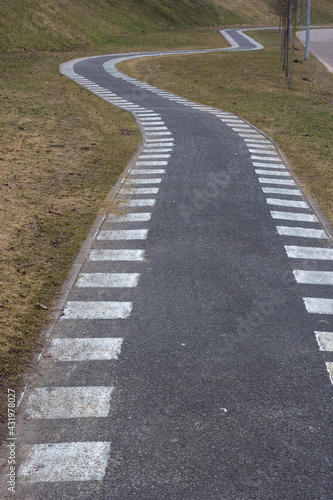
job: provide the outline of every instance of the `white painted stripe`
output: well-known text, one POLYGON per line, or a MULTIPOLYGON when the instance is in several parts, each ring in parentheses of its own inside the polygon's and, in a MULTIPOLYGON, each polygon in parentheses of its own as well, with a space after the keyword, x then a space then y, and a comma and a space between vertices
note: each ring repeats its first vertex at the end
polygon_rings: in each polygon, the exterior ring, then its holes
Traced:
POLYGON ((222 122, 234 124, 235 123, 244 123, 244 121, 240 119, 234 118, 230 118, 225 117, 221 118, 221 120, 222 122))
POLYGON ((320 349, 322 351, 333 351, 333 332, 323 332, 315 331, 316 338, 320 349))
POLYGON ((317 271, 297 270, 293 270, 293 273, 297 282, 300 283, 306 284, 329 285, 333 285, 333 272, 327 271, 317 271))
POLYGON ((170 154, 150 154, 144 153, 139 156, 139 160, 155 159, 162 158, 170 158, 170 154))
POLYGON ((147 212, 142 212, 144 213, 138 213, 116 214, 109 214, 107 217, 106 221, 109 222, 142 222, 149 221, 151 218, 151 213, 147 212))
POLYGON ((52 339, 47 352, 51 354, 53 359, 60 362, 69 362, 99 360, 117 360, 121 352, 121 347, 123 342, 123 338, 86 338, 56 338, 52 339))
POLYGON ((164 142, 159 140, 155 142, 154 140, 150 140, 145 146, 145 148, 149 148, 164 147, 171 147, 171 149, 174 145, 174 142, 170 142, 169 138, 168 140, 164 142))
POLYGON ((144 130, 147 131, 157 131, 168 130, 166 126, 155 127, 151 127, 144 125, 143 126, 144 130))
POLYGON ((236 132, 251 132, 251 130, 254 134, 256 131, 251 129, 251 127, 247 126, 249 125, 242 127, 243 126, 232 127, 232 130, 236 132))
POLYGON ((273 144, 266 140, 261 140, 251 139, 245 138, 244 140, 247 144, 249 148, 252 147, 263 149, 268 148, 275 150, 275 146, 273 144))
POLYGON ((322 230, 299 227, 277 226, 278 233, 283 236, 289 236, 309 238, 318 238, 327 239, 327 237, 326 233, 322 230))
POLYGON ((123 207, 150 207, 155 205, 156 201, 155 199, 136 199, 138 200, 130 199, 132 200, 128 200, 125 202, 120 202, 120 204, 119 205, 123 207))
POLYGON ((246 132, 237 134, 240 135, 238 136, 245 138, 249 138, 251 137, 257 139, 263 139, 263 136, 258 134, 258 132, 254 130, 246 132))
POLYGON ((289 258, 304 259, 327 260, 333 260, 333 249, 329 248, 314 247, 296 246, 285 246, 286 251, 289 258))
POLYGON ((154 122, 159 122, 157 121, 161 122, 162 120, 163 119, 159 116, 157 114, 155 118, 149 117, 142 117, 142 119, 139 119, 143 122, 151 121, 153 118, 154 122))
MULTIPOLYGON (((160 138, 156 139, 148 137, 147 140, 148 143, 168 142, 172 141, 172 146, 174 143, 174 139, 173 137, 167 138, 160 138)), ((149 147, 149 144, 147 144, 146 147, 149 147)), ((154 146, 156 145, 155 143, 154 146)))
POLYGON ((277 152, 275 145, 270 141, 262 137, 260 139, 256 139, 251 137, 252 138, 244 138, 244 140, 247 144, 248 148, 255 148, 264 149, 268 148, 270 151, 270 153, 272 149, 275 152, 277 152))
POLYGON ((291 179, 285 179, 267 178, 259 178, 259 182, 263 184, 270 184, 285 185, 296 186, 296 182, 291 179))
POLYGON ((18 476, 29 482, 92 481, 102 480, 105 474, 110 450, 110 443, 106 442, 72 442, 68 443, 50 443, 31 445, 22 445, 23 454, 28 457, 19 468, 18 472, 18 476))
POLYGON ((172 135, 171 132, 158 132, 148 131, 150 132, 146 134, 148 135, 155 136, 172 135))
POLYGON ((100 302, 86 301, 68 301, 64 309, 64 315, 60 317, 61 320, 70 319, 124 319, 129 317, 133 306, 131 302, 106 302, 98 301, 100 302))
POLYGON ((168 162, 166 161, 138 161, 134 164, 136 165, 147 166, 167 166, 168 164, 168 162))
POLYGON ((123 98, 117 97, 115 97, 109 100, 116 102, 121 102, 125 103, 128 102, 123 99, 123 98))
POLYGON ((274 156, 263 156, 251 155, 251 159, 254 160, 271 161, 281 161, 281 159, 278 155, 274 156))
POLYGON ((78 277, 76 284, 77 287, 88 287, 111 288, 129 288, 137 286, 140 274, 138 273, 81 273, 78 277))
POLYGON ((291 220, 309 222, 319 222, 317 218, 314 215, 302 213, 287 212, 277 211, 270 211, 271 215, 273 219, 278 219, 291 220))
POLYGON ((281 176, 289 177, 291 177, 290 176, 289 172, 285 171, 275 170, 265 170, 257 169, 255 170, 256 174, 261 175, 281 176))
POLYGON ((307 297, 303 298, 305 305, 306 308, 309 313, 320 314, 325 314, 329 315, 333 314, 333 299, 317 298, 312 298, 307 297))
POLYGON ((275 198, 267 198, 266 200, 269 205, 284 206, 299 208, 304 208, 308 209, 309 208, 307 203, 302 201, 287 200, 275 198))
POLYGON ((119 249, 121 250, 91 250, 89 254, 89 260, 94 261, 143 261, 144 259, 145 251, 143 250, 119 249))
POLYGON ((163 169, 133 169, 131 172, 132 175, 143 175, 160 174, 165 174, 167 170, 163 169))
POLYGON ((265 149, 266 148, 270 148, 274 150, 275 152, 275 146, 271 143, 268 141, 263 139, 249 138, 243 138, 244 142, 245 141, 248 148, 252 147, 265 149))
POLYGON ((138 188, 124 187, 118 192, 125 194, 141 194, 139 195, 148 194, 156 194, 159 192, 159 188, 138 188))
POLYGON ((93 417, 107 417, 109 413, 110 407, 111 394, 114 387, 92 387, 86 386, 84 387, 65 387, 43 388, 35 388, 29 395, 26 410, 27 418, 32 419, 86 418, 93 417))
POLYGON ((333 362, 326 362, 326 366, 330 379, 331 383, 333 384, 333 362))
POLYGON ((263 168, 267 168, 282 169, 286 169, 286 168, 282 163, 278 164, 272 164, 263 162, 263 163, 256 162, 252 162, 253 166, 263 168))
POLYGON ((148 229, 131 229, 129 230, 120 230, 100 231, 97 237, 97 240, 143 240, 147 239, 148 233, 148 229))
POLYGON ((172 147, 168 148, 160 147, 155 149, 155 148, 150 147, 150 148, 145 149, 145 151, 143 151, 143 154, 150 153, 163 153, 172 152, 173 148, 172 147))
POLYGON ((302 196, 302 192, 297 189, 284 189, 265 187, 261 187, 262 191, 267 194, 280 194, 289 195, 302 196))
POLYGON ((129 184, 160 184, 162 180, 163 179, 157 178, 134 178, 131 176, 128 180, 126 184, 126 185, 129 184))
MULTIPOLYGON (((258 154, 269 154, 267 155, 273 154, 274 150, 272 148, 271 150, 267 149, 255 149, 249 148, 249 152, 251 153, 258 154)), ((260 147, 259 145, 258 148, 260 147)))
POLYGON ((143 121, 143 123, 142 123, 144 127, 151 126, 153 126, 164 125, 164 121, 163 123, 162 119, 157 119, 153 121, 151 120, 147 121, 143 121))

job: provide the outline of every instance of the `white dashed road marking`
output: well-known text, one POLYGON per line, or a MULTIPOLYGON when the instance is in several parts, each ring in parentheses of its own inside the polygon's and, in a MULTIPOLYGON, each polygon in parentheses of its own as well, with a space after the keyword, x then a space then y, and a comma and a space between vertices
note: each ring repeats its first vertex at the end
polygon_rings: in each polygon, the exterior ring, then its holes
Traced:
POLYGON ((114 387, 86 387, 67 387, 45 388, 37 388, 29 393, 26 410, 28 418, 49 419, 70 418, 107 417, 109 413, 110 407, 111 394, 114 387))
POLYGON ((122 338, 87 338, 56 338, 52 339, 47 350, 56 361, 63 362, 91 361, 96 360, 117 360, 120 354, 123 341, 122 338))
POLYGON ((283 206, 287 207, 304 208, 308 209, 308 205, 306 202, 300 201, 289 200, 274 198, 266 198, 266 202, 270 205, 283 206))
POLYGON ((329 315, 333 314, 333 299, 319 298, 313 298, 305 297, 303 299, 305 303, 306 308, 309 313, 316 314, 325 314, 329 315))
MULTIPOLYGON (((147 239, 148 233, 148 229, 139 229, 137 230, 109 230, 111 231, 104 230, 100 231, 97 237, 98 240, 143 240, 147 239)), ((136 200, 139 201, 141 200, 136 200)))
POLYGON ((68 443, 50 443, 31 445, 33 446, 25 445, 23 448, 24 455, 29 456, 29 460, 21 465, 18 472, 19 476, 24 477, 28 482, 85 481, 97 481, 103 479, 107 465, 110 449, 110 443, 106 442, 70 442, 68 443))
POLYGON ((108 215, 106 221, 111 223, 132 222, 145 222, 150 221, 151 217, 151 213, 149 212, 144 212, 142 213, 129 213, 124 215, 112 214, 108 215))
POLYGON ((104 288, 115 287, 133 287, 137 286, 139 278, 139 273, 83 273, 79 275, 76 285, 78 287, 100 287, 104 288))
POLYGON ((288 257, 293 258, 300 259, 304 259, 309 260, 307 259, 328 260, 333 260, 333 249, 329 248, 314 247, 294 246, 285 246, 288 257))
POLYGON ((327 237, 326 233, 322 230, 305 228, 301 227, 278 226, 277 225, 277 229, 280 235, 285 236, 291 236, 305 238, 316 238, 327 239, 327 237))
POLYGON ((333 332, 323 332, 315 331, 316 338, 320 349, 322 351, 333 351, 333 332))
POLYGON ((333 272, 327 271, 314 271, 298 270, 294 270, 293 273, 298 283, 310 284, 325 285, 333 285, 333 272))
POLYGON ((151 207, 155 205, 156 201, 155 199, 130 199, 125 202, 120 202, 120 206, 124 207, 128 206, 129 207, 151 207))
POLYGON ((287 212, 277 211, 270 211, 271 215, 273 219, 279 219, 290 220, 308 222, 318 223, 319 222, 317 218, 314 215, 302 213, 287 212))
POLYGON ((274 194, 293 195, 302 196, 302 192, 296 189, 289 189, 264 187, 262 187, 262 191, 267 194, 274 194))
POLYGON ((64 314, 61 318, 61 320, 72 319, 123 319, 129 317, 133 307, 131 302, 112 302, 90 301, 68 301, 64 309, 64 314))
POLYGON ((279 176, 283 176, 288 177, 290 176, 289 172, 285 171, 277 170, 265 170, 257 169, 255 170, 256 174, 261 175, 279 176))

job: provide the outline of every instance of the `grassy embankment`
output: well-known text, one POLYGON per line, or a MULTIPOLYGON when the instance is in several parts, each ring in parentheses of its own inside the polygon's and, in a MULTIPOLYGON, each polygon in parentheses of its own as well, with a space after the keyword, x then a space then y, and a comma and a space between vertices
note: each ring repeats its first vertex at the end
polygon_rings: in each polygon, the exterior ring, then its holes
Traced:
POLYGON ((0 158, 1 173, 0 248, 1 291, 0 304, 0 380, 4 397, 8 388, 17 386, 20 375, 27 366, 33 349, 39 349, 40 331, 47 323, 64 278, 98 211, 103 209, 103 200, 139 144, 140 137, 132 116, 104 102, 59 74, 58 65, 64 61, 81 56, 132 50, 216 47, 222 46, 223 40, 215 28, 203 28, 209 25, 251 24, 264 25, 275 21, 267 6, 268 0, 259 0, 249 9, 247 0, 240 0, 235 7, 233 0, 220 1, 171 2, 167 5, 157 0, 125 0, 121 3, 104 0, 60 1, 55 6, 52 0, 16 1, 0 5, 0 66, 2 111, 0 116, 2 136, 0 158))

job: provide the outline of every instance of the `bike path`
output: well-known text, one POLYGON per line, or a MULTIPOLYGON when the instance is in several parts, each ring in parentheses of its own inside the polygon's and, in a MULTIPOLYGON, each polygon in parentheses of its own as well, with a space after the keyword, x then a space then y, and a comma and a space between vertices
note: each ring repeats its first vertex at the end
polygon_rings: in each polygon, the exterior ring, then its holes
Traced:
MULTIPOLYGON (((115 196, 119 209, 105 217, 39 361, 38 370, 21 402, 18 427, 20 468, 17 498, 32 499, 74 498, 87 499, 265 499, 331 498, 331 455, 332 344, 332 270, 333 248, 331 239, 301 191, 275 145, 264 134, 231 113, 201 105, 120 74, 115 65, 127 55, 93 57, 64 64, 62 72, 106 100, 136 114, 145 141, 115 196)), ((259 49, 235 29, 226 33, 235 40, 233 50, 259 49)))

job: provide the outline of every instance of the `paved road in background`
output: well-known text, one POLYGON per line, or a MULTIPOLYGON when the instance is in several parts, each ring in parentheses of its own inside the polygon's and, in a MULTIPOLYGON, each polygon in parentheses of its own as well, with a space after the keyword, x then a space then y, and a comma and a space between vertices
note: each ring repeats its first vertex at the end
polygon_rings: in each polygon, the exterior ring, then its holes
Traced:
MULTIPOLYGON (((332 243, 273 144, 265 135, 231 113, 204 106, 122 75, 114 66, 125 55, 96 57, 65 63, 61 72, 109 102, 133 112, 141 126, 145 142, 116 196, 119 209, 106 217, 97 233, 80 273, 39 361, 37 371, 21 402, 17 426, 17 452, 20 465, 16 499, 156 500, 332 499, 332 400, 333 346, 332 243)), ((234 39, 232 51, 260 48, 238 31, 228 30, 228 37, 234 39)))
MULTIPOLYGON (((333 29, 319 29, 315 30, 310 30, 310 37, 309 48, 312 54, 324 64, 327 69, 331 72, 333 72, 333 29)), ((304 45, 305 44, 306 38, 306 31, 299 31, 297 35, 304 45)))

